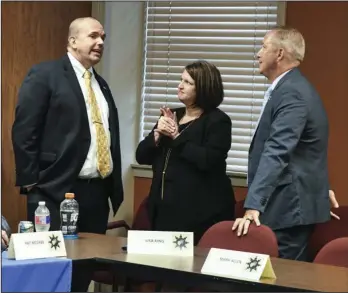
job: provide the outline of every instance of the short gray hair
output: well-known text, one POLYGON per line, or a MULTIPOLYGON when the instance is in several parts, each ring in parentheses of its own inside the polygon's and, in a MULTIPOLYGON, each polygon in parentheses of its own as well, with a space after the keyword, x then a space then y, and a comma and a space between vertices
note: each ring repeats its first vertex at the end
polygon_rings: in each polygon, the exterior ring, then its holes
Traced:
POLYGON ((279 45, 285 49, 290 55, 290 58, 294 61, 303 61, 305 53, 305 42, 304 38, 300 32, 296 29, 295 28, 280 26, 282 27, 277 27, 271 30, 271 33, 273 33, 275 37, 275 42, 279 42, 279 45))

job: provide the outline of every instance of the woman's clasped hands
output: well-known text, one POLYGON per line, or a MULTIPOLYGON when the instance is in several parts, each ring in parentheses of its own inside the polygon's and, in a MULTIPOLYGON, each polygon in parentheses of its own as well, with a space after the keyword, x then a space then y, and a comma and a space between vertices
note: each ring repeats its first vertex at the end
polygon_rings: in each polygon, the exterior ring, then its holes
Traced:
POLYGON ((158 121, 157 128, 153 131, 155 131, 155 139, 161 135, 161 134, 170 137, 174 139, 179 135, 179 131, 178 126, 176 115, 170 109, 166 107, 161 107, 160 110, 162 115, 159 119, 158 121))

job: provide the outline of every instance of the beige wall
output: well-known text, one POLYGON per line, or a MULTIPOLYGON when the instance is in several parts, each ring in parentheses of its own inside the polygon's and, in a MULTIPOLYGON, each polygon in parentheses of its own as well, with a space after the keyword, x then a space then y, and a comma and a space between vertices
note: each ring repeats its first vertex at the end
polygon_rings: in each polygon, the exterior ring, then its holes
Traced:
MULTIPOLYGON (((104 54, 101 66, 101 75, 105 78, 109 85, 113 94, 119 113, 121 143, 122 161, 122 171, 124 186, 125 198, 123 203, 115 218, 110 215, 110 220, 115 219, 124 219, 130 223, 133 217, 134 179, 132 172, 131 165, 134 161, 134 152, 138 137, 137 135, 139 122, 140 108, 142 61, 143 11, 143 2, 104 2, 104 27, 107 37, 105 44, 104 54)), ((109 231, 110 233, 123 235, 125 231, 116 231, 109 231)))

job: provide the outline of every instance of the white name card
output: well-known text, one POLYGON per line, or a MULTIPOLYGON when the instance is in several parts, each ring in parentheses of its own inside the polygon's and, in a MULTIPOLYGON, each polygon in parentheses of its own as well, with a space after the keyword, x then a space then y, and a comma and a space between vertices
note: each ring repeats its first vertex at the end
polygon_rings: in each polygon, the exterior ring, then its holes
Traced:
POLYGON ((46 258, 55 257, 66 257, 66 251, 65 244, 63 236, 62 231, 49 231, 47 232, 16 233, 11 235, 8 252, 8 258, 11 259, 21 260, 28 259, 46 258))
POLYGON ((147 254, 162 255, 185 256, 193 256, 194 252, 193 240, 194 240, 192 232, 179 232, 145 231, 129 230, 127 240, 127 253, 132 254, 147 254))
POLYGON ((276 278, 270 259, 269 255, 230 250, 211 248, 209 253, 201 270, 202 273, 212 275, 217 275, 225 277, 249 280, 255 281, 259 281, 261 277, 268 278, 276 278))

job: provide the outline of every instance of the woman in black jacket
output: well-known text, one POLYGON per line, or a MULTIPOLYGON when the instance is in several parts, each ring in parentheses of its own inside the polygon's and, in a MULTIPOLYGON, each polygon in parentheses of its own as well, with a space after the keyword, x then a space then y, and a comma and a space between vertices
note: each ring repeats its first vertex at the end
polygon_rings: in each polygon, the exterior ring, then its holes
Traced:
POLYGON ((160 109, 162 114, 152 131, 138 146, 136 153, 136 159, 139 164, 152 165, 153 178, 148 201, 148 211, 153 230, 162 231, 171 231, 194 232, 195 245, 209 227, 222 220, 234 220, 234 210, 235 200, 230 178, 226 174, 226 160, 231 144, 231 121, 228 115, 217 108, 223 100, 224 95, 222 80, 219 70, 213 65, 205 61, 198 61, 186 66, 182 74, 181 81, 178 87, 178 97, 185 107, 172 110, 165 108, 160 109))

